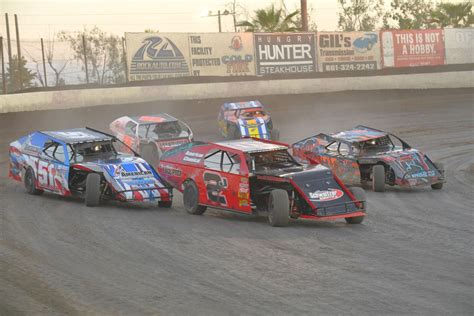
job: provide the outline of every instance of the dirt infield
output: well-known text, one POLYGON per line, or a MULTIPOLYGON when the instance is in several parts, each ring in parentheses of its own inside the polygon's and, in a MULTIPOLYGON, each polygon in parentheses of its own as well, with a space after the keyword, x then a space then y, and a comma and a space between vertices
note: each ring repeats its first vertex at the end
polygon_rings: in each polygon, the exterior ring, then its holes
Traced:
POLYGON ((0 316, 18 313, 39 314, 147 314, 206 315, 369 314, 474 314, 474 259, 472 197, 474 182, 474 89, 456 90, 351 92, 299 96, 278 96, 259 98, 268 107, 283 141, 292 142, 319 132, 332 132, 361 124, 394 132, 413 146, 427 152, 433 160, 444 162, 448 181, 442 191, 433 191, 429 188, 410 189, 390 188, 384 193, 368 192, 368 216, 362 225, 348 226, 344 221, 330 222, 292 221, 288 228, 271 228, 264 218, 247 217, 211 210, 200 216, 190 216, 183 210, 180 193, 176 194, 173 209, 159 209, 150 204, 130 204, 111 202, 99 208, 87 208, 81 200, 58 197, 53 195, 27 196, 22 185, 7 178, 8 142, 35 129, 44 130, 89 126, 105 130, 110 122, 118 116, 168 112, 188 122, 199 140, 219 140, 216 118, 221 100, 153 103, 53 111, 0 114, 0 167, 0 217, 0 316))

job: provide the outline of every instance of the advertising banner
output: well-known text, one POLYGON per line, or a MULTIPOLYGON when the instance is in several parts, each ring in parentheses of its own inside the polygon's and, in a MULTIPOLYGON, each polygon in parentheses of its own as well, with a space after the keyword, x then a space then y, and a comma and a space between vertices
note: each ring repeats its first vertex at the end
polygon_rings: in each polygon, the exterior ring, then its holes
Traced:
POLYGON ((125 33, 127 49, 127 54, 128 76, 130 81, 141 80, 148 80, 166 78, 191 76, 191 68, 189 54, 189 43, 187 34, 171 33, 125 33))
POLYGON ((189 34, 189 38, 190 54, 192 71, 194 76, 230 76, 255 75, 253 33, 202 33, 200 34, 189 34))
POLYGON ((375 70, 380 68, 380 44, 378 32, 322 32, 318 34, 318 69, 323 72, 334 71, 356 71, 375 70))
POLYGON ((383 31, 381 32, 383 55, 383 67, 410 67, 425 66, 444 65, 445 50, 443 36, 443 31, 439 29, 428 29, 426 30, 403 30, 383 31))
POLYGON ((257 75, 266 75, 292 73, 302 73, 315 72, 317 67, 316 61, 315 38, 315 33, 255 33, 254 36, 256 71, 257 75))
POLYGON ((474 63, 474 28, 468 28, 464 29, 444 29, 445 40, 446 54, 446 63, 451 64, 474 63))

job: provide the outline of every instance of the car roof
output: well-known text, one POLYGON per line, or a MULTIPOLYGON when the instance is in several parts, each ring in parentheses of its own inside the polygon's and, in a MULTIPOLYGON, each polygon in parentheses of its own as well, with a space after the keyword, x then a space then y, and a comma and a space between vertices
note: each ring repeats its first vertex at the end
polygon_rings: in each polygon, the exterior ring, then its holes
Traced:
POLYGON ((263 152, 270 151, 283 150, 288 149, 288 146, 278 143, 274 143, 260 140, 252 138, 242 138, 244 139, 231 140, 227 141, 217 142, 216 144, 224 147, 241 151, 247 153, 263 152))
POLYGON ((332 139, 340 140, 352 143, 366 141, 372 139, 383 137, 388 135, 388 133, 383 131, 371 128, 366 126, 359 125, 351 129, 344 131, 329 135, 332 139))
POLYGON ((71 129, 68 129, 52 131, 41 131, 41 133, 51 137, 57 140, 70 144, 83 143, 87 142, 108 141, 112 140, 113 136, 103 133, 99 131, 88 128, 75 128, 71 129))
POLYGON ((250 108, 261 108, 264 106, 257 100, 252 100, 254 101, 236 102, 232 102, 224 103, 223 105, 223 109, 227 111, 230 110, 234 110, 250 108))
POLYGON ((147 115, 128 117, 132 120, 138 124, 151 124, 169 122, 173 122, 178 120, 174 117, 166 113, 160 113, 158 114, 147 115))

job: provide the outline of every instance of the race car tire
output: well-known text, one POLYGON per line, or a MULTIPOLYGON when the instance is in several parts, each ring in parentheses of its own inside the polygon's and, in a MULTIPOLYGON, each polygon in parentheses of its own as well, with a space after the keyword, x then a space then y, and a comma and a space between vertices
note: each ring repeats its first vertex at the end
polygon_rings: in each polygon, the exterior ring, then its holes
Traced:
POLYGON ((376 165, 372 167, 372 188, 374 192, 381 192, 385 191, 385 169, 383 165, 376 165))
MULTIPOLYGON (((444 164, 440 162, 435 162, 434 164, 437 169, 443 174, 444 174, 444 164)), ((441 181, 440 183, 436 183, 431 185, 431 188, 434 190, 439 190, 443 188, 443 184, 441 181)))
POLYGON ((86 206, 91 207, 97 206, 100 204, 101 192, 100 184, 101 182, 101 177, 99 174, 95 173, 92 173, 88 174, 86 179, 85 202, 86 206))
POLYGON ((274 131, 273 129, 270 135, 271 140, 276 141, 278 141, 280 138, 280 134, 279 130, 274 129, 274 131))
MULTIPOLYGON (((357 187, 350 187, 349 189, 350 191, 354 196, 357 201, 365 201, 360 209, 362 212, 367 213, 366 195, 365 191, 361 188, 357 187)), ((345 218, 345 219, 348 224, 361 224, 366 216, 355 216, 357 217, 353 217, 345 218)))
POLYGON ((170 201, 159 201, 158 203, 158 207, 163 208, 171 208, 172 206, 172 200, 168 200, 170 201))
POLYGON ((196 215, 202 215, 206 211, 207 207, 205 206, 199 205, 199 193, 198 188, 195 183, 191 179, 184 184, 183 197, 183 204, 185 209, 189 214, 196 215))
POLYGON ((268 202, 268 219, 271 226, 276 227, 282 227, 287 225, 289 221, 290 206, 288 194, 286 190, 279 189, 275 189, 270 192, 268 202))
POLYGON ((36 180, 33 169, 30 167, 26 170, 24 178, 24 183, 27 193, 33 195, 40 195, 45 191, 36 188, 36 180))
POLYGON ((154 168, 158 166, 160 158, 160 153, 157 149, 156 146, 149 144, 151 145, 146 145, 142 147, 140 152, 143 159, 154 168))
POLYGON ((227 139, 231 140, 236 139, 242 138, 239 130, 236 125, 230 125, 227 130, 227 139))

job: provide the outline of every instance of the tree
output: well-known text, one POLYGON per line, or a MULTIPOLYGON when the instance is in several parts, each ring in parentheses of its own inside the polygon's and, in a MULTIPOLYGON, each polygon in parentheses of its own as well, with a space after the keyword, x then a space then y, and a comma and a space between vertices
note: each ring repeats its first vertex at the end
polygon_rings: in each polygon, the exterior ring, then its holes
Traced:
POLYGON ((64 78, 61 78, 61 74, 65 69, 67 65, 70 61, 70 58, 62 62, 64 63, 60 63, 54 59, 54 47, 55 41, 53 35, 53 39, 49 41, 47 48, 46 56, 47 62, 49 66, 53 71, 55 74, 55 86, 65 85, 65 81, 64 78))
POLYGON ((242 21, 237 24, 237 26, 241 26, 246 28, 245 31, 248 32, 294 32, 300 30, 295 23, 295 19, 299 12, 298 10, 287 14, 281 9, 275 9, 275 5, 273 5, 265 9, 259 9, 254 12, 254 17, 249 21, 242 21))
POLYGON ((439 3, 434 10, 431 11, 430 16, 429 23, 435 23, 439 28, 452 27, 456 28, 469 27, 474 24, 474 17, 472 7, 472 3, 468 2, 453 4, 455 3, 439 3))
POLYGON ((340 8, 338 24, 341 31, 374 31, 383 14, 383 0, 338 0, 340 8))
POLYGON ((429 23, 431 13, 434 7, 431 0, 393 0, 390 5, 392 9, 384 15, 383 22, 383 28, 388 29, 416 29, 431 28, 435 25, 429 23))
POLYGON ((20 63, 20 67, 18 67, 18 59, 17 55, 13 55, 11 64, 8 65, 6 73, 7 85, 7 91, 11 92, 15 91, 20 90, 19 73, 21 76, 22 84, 22 88, 28 88, 33 86, 32 82, 35 77, 35 73, 28 69, 26 66, 27 60, 21 55, 20 63))
POLYGON ((107 34, 96 26, 90 30, 86 29, 82 32, 75 32, 71 33, 63 31, 59 35, 59 39, 68 41, 75 54, 75 59, 85 64, 83 41, 83 36, 85 37, 86 45, 86 56, 91 78, 93 78, 100 84, 111 84, 124 82, 125 78, 125 73, 121 45, 121 40, 119 37, 107 34))

